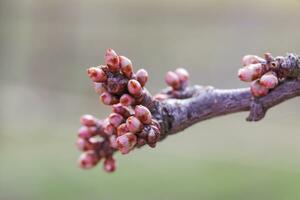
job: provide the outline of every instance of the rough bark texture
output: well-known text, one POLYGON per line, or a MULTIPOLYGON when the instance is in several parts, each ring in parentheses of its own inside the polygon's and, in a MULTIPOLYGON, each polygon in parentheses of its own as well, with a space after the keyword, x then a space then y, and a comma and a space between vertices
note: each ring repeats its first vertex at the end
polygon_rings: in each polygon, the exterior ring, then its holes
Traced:
POLYGON ((249 88, 233 89, 225 90, 219 89, 215 89, 211 87, 192 86, 189 90, 191 90, 195 92, 192 97, 185 99, 168 99, 157 105, 161 116, 161 126, 163 134, 173 134, 183 130, 198 122, 215 117, 237 112, 246 111, 250 111, 250 114, 247 119, 249 121, 257 121, 263 118, 268 109, 284 101, 300 95, 300 79, 287 81, 277 87, 270 93, 267 96, 259 98, 254 98, 251 93, 249 88))

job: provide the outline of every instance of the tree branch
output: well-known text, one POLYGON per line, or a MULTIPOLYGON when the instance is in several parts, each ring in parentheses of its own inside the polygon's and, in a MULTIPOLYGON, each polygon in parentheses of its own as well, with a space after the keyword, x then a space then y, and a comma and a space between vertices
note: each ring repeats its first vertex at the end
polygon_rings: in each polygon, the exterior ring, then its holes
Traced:
POLYGON ((292 80, 286 81, 277 87, 266 96, 259 98, 253 97, 250 91, 250 88, 232 89, 215 89, 211 87, 192 86, 188 89, 195 92, 192 97, 185 99, 167 99, 159 104, 157 104, 161 116, 162 116, 160 120, 163 134, 167 135, 179 132, 198 122, 219 116, 244 111, 250 111, 250 114, 247 119, 249 121, 257 121, 263 118, 268 109, 280 103, 289 99, 300 95, 300 79, 296 80, 292 80))
POLYGON ((100 120, 91 115, 83 115, 80 120, 82 126, 79 130, 77 142, 78 148, 84 152, 79 159, 79 165, 85 169, 93 167, 102 159, 104 159, 104 169, 108 172, 114 171, 116 166, 113 154, 118 151, 125 155, 137 147, 141 147, 146 144, 153 148, 158 141, 162 141, 169 135, 180 132, 198 122, 220 116, 243 111, 251 111, 246 121, 257 121, 262 119, 270 108, 293 97, 300 96, 300 57, 295 54, 288 54, 284 57, 280 56, 274 58, 270 53, 266 53, 263 58, 253 55, 247 55, 243 57, 242 62, 243 66, 237 74, 241 81, 250 82, 250 88, 230 89, 216 89, 210 86, 189 86, 189 74, 185 69, 181 68, 166 73, 165 80, 169 87, 153 97, 145 87, 148 77, 147 71, 143 69, 134 72, 132 63, 127 57, 118 55, 113 49, 107 49, 105 56, 105 64, 97 67, 90 67, 87 71, 88 75, 93 82, 95 89, 103 103, 113 107, 112 113, 106 119, 100 120))

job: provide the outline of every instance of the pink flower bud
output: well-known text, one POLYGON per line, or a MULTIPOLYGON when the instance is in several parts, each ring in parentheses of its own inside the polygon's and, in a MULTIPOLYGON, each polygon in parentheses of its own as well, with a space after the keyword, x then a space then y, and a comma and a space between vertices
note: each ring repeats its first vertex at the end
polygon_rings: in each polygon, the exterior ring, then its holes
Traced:
POLYGON ((122 73, 128 78, 131 78, 133 73, 133 68, 132 63, 127 57, 123 56, 119 56, 120 61, 120 65, 122 73))
POLYGON ((156 94, 153 98, 159 101, 160 101, 164 100, 168 98, 168 95, 159 93, 160 94, 156 94))
POLYGON ((259 80, 255 80, 257 81, 253 81, 250 86, 251 92, 253 95, 253 96, 257 97, 261 97, 267 95, 269 90, 269 89, 262 85, 261 84, 259 80))
POLYGON ((243 66, 247 66, 251 64, 256 64, 264 61, 263 58, 261 58, 255 55, 245 55, 242 59, 242 64, 243 66))
POLYGON ((271 89, 277 86, 278 84, 278 79, 275 73, 271 72, 272 73, 267 73, 263 75, 260 79, 260 84, 265 87, 269 89, 271 89))
POLYGON ((176 69, 175 73, 178 75, 179 79, 181 82, 182 83, 186 83, 188 81, 189 77, 189 73, 183 68, 180 68, 176 69))
POLYGON ((144 87, 148 79, 148 73, 145 69, 141 69, 136 72, 136 77, 139 82, 140 83, 142 87, 144 87))
POLYGON ((108 123, 107 122, 104 126, 104 129, 103 130, 105 134, 110 135, 116 134, 116 129, 112 124, 108 123))
POLYGON ((124 121, 124 117, 123 119, 122 115, 115 113, 111 113, 108 118, 108 119, 110 123, 111 124, 115 127, 117 127, 124 121))
POLYGON ((99 147, 100 147, 101 143, 99 141, 91 142, 89 140, 85 139, 79 137, 78 139, 77 137, 76 145, 78 149, 82 151, 93 150, 99 147))
POLYGON ((142 138, 138 138, 137 142, 137 146, 140 147, 146 144, 146 140, 142 138))
POLYGON ((112 105, 118 103, 118 99, 114 96, 108 92, 105 92, 101 94, 100 97, 101 101, 106 105, 112 105))
POLYGON ((116 136, 115 135, 111 135, 109 138, 110 146, 111 147, 115 149, 117 149, 118 148, 116 140, 116 136))
POLYGON ((89 67, 91 68, 87 69, 87 73, 91 80, 95 82, 105 82, 107 80, 107 76, 103 70, 99 67, 89 67))
POLYGON ((117 135, 120 136, 128 132, 129 132, 129 130, 126 124, 127 123, 125 123, 121 124, 119 127, 118 125, 117 131, 117 135))
POLYGON ((127 94, 123 94, 120 98, 120 103, 125 106, 129 106, 134 104, 135 102, 135 100, 131 95, 127 94))
POLYGON ((239 69, 238 74, 238 78, 239 76, 240 80, 247 82, 251 82, 251 81, 255 80, 263 75, 264 71, 265 71, 263 65, 259 63, 255 64, 251 64, 243 68, 239 69))
POLYGON ((109 69, 109 71, 113 72, 117 72, 120 68, 119 63, 120 65, 119 57, 116 52, 112 49, 111 50, 110 48, 106 50, 105 55, 105 62, 107 65, 109 69))
POLYGON ((99 162, 100 158, 97 154, 96 152, 91 150, 91 151, 84 152, 80 157, 78 161, 79 166, 84 169, 89 169, 93 167, 99 162))
POLYGON ((84 115, 82 115, 80 119, 80 123, 85 126, 95 126, 96 124, 96 120, 92 115, 86 114, 84 115))
POLYGON ((135 108, 135 117, 136 117, 144 124, 150 124, 152 119, 152 115, 148 108, 144 106, 140 105, 137 105, 135 108))
POLYGON ((97 133, 97 127, 90 127, 82 126, 78 131, 78 137, 85 139, 87 139, 96 135, 97 133))
POLYGON ((95 82, 93 84, 95 92, 98 94, 102 94, 103 92, 107 92, 107 90, 104 84, 103 83, 99 83, 95 82))
POLYGON ((128 107, 124 106, 119 103, 120 104, 116 104, 112 106, 113 108, 113 112, 116 113, 120 114, 121 115, 126 119, 127 118, 131 115, 130 111, 128 107))
POLYGON ((105 159, 104 164, 104 170, 109 173, 114 172, 116 169, 116 161, 111 157, 109 157, 105 159))
POLYGON ((131 133, 137 133, 141 131, 143 127, 143 125, 138 118, 137 118, 133 116, 129 117, 126 121, 126 124, 128 128, 131 133))
POLYGON ((142 94, 142 87, 138 81, 133 79, 131 79, 130 81, 129 79, 128 86, 128 90, 130 93, 131 94, 138 97, 139 96, 142 94))
POLYGON ((134 147, 137 142, 137 136, 134 134, 130 132, 129 132, 127 133, 126 133, 118 137, 117 138, 117 145, 119 150, 122 154, 126 154, 129 153, 130 150, 134 147))
POLYGON ((180 86, 180 81, 179 76, 175 73, 171 71, 167 72, 167 73, 165 77, 165 82, 174 89, 175 89, 175 90, 180 88, 181 84, 180 86))
POLYGON ((79 137, 78 139, 77 137, 76 145, 79 150, 85 151, 89 149, 88 146, 89 148, 89 142, 88 141, 84 139, 79 137))

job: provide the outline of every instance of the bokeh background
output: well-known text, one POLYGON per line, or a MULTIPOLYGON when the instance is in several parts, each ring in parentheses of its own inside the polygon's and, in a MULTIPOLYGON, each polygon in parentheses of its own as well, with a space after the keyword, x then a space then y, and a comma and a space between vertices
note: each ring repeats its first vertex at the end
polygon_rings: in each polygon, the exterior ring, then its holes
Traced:
POLYGON ((247 87, 235 77, 242 56, 249 53, 260 54, 269 51, 276 55, 283 55, 287 52, 300 53, 299 26, 300 0, 268 0, 252 1, 230 0, 185 1, 177 0, 62 0, 0 0, 0 189, 0 200, 67 199, 120 199, 125 200, 164 199, 251 200, 255 199, 272 200, 300 200, 300 147, 299 110, 300 100, 296 98, 283 103, 269 111, 266 117, 261 122, 249 123, 244 120, 248 113, 239 113, 202 122, 162 142, 154 150, 146 147, 125 156, 117 155, 118 169, 114 174, 107 174, 99 167, 86 171, 77 168, 76 161, 80 153, 74 145, 79 125, 79 116, 89 112, 103 119, 108 113, 110 109, 100 104, 85 71, 88 66, 103 63, 103 54, 105 49, 110 47, 132 59, 135 69, 145 67, 150 74, 148 89, 154 93, 165 87, 163 78, 166 71, 180 67, 185 67, 189 70, 193 84, 212 85, 219 88, 247 87))

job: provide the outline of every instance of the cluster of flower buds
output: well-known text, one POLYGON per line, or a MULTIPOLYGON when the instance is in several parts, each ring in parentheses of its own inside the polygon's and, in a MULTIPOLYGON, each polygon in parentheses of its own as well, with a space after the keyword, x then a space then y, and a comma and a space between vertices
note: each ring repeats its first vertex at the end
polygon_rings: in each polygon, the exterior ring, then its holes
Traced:
POLYGON ((113 152, 110 146, 109 140, 109 136, 106 134, 104 129, 107 123, 106 121, 97 119, 91 115, 84 115, 80 118, 80 122, 82 126, 78 131, 78 136, 76 144, 79 150, 84 152, 80 157, 78 161, 79 166, 84 169, 89 169, 97 165, 99 161, 103 158, 104 160, 104 168, 107 172, 111 172, 115 170, 116 166, 115 160, 112 158, 113 152))
POLYGON ((84 152, 79 159, 79 164, 82 168, 87 169, 93 167, 104 157, 104 169, 108 172, 115 171, 116 165, 113 156, 114 151, 119 151, 123 154, 129 153, 133 148, 142 146, 147 144, 151 147, 155 147, 156 142, 160 140, 160 128, 159 123, 153 118, 149 109, 141 104, 146 94, 144 87, 148 80, 148 74, 146 70, 141 69, 134 73, 132 63, 127 57, 118 55, 113 49, 107 49, 105 55, 105 65, 101 65, 97 67, 91 67, 87 69, 87 74, 93 82, 95 91, 100 95, 100 100, 106 105, 112 106, 112 112, 105 120, 98 120, 90 115, 86 115, 82 116, 80 122, 84 126, 80 128, 77 143, 78 148, 84 152))
POLYGON ((182 91, 188 87, 189 81, 189 74, 186 69, 182 68, 179 68, 174 71, 168 71, 165 76, 165 83, 171 87, 167 90, 155 95, 154 97, 155 99, 160 101, 163 100, 170 98, 176 98, 180 97, 182 91))
POLYGON ((238 76, 241 81, 247 82, 251 82, 250 88, 253 96, 257 97, 261 97, 267 95, 271 89, 275 88, 278 84, 280 79, 284 78, 279 72, 279 63, 282 58, 281 57, 273 58, 270 53, 265 53, 264 58, 254 55, 248 55, 244 56, 242 60, 243 68, 239 69, 238 76))

